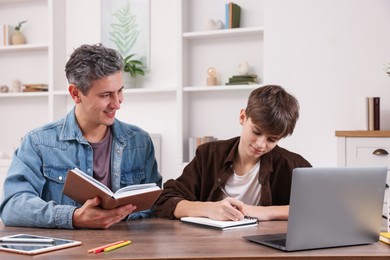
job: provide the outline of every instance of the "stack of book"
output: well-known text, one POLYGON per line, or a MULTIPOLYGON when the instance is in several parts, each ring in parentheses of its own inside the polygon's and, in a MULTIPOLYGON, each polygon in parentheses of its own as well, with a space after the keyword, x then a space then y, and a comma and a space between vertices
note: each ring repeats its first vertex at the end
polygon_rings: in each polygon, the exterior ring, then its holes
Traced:
POLYGON ((226 85, 243 85, 254 84, 258 84, 257 77, 257 75, 253 74, 251 75, 233 75, 233 76, 229 78, 229 82, 226 83, 226 85))
POLYGON ((203 137, 189 137, 189 161, 190 161, 195 157, 195 153, 198 146, 205 143, 218 140, 218 139, 212 136, 205 136, 203 137))
POLYGON ((226 18, 225 27, 226 29, 235 28, 239 28, 240 26, 240 16, 241 10, 240 6, 235 3, 231 2, 230 2, 225 5, 226 18))
POLYGON ((48 91, 48 85, 46 84, 23 84, 24 87, 22 91, 25 92, 39 92, 48 91))
POLYGON ((390 245, 390 232, 380 232, 380 235, 379 240, 385 243, 390 245))

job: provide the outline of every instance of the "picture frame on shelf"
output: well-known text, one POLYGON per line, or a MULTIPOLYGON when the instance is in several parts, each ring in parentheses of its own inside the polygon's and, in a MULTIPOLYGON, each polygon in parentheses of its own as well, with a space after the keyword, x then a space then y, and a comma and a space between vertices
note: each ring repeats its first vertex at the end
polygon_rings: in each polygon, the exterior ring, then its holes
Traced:
POLYGON ((142 62, 144 70, 150 69, 150 0, 101 0, 101 16, 102 44, 108 47, 113 48, 118 50, 124 58, 130 56, 128 55, 136 54, 136 58, 142 62))

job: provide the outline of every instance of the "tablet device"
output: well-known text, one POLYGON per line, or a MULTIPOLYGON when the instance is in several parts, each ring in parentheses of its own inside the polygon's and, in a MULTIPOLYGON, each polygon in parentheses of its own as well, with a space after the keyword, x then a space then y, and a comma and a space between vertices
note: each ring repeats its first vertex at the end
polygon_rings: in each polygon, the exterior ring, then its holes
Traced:
POLYGON ((29 255, 33 255, 51 251, 77 246, 82 244, 80 241, 70 240, 51 237, 40 236, 28 234, 19 234, 15 235, 0 237, 0 250, 10 252, 29 255))

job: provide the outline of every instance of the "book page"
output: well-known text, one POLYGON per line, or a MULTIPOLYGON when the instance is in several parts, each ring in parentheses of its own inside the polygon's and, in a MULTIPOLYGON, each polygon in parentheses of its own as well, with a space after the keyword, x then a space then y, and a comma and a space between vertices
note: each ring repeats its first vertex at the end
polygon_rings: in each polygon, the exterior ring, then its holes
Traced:
POLYGON ((143 184, 137 184, 131 185, 121 188, 114 193, 116 194, 129 191, 144 189, 154 187, 158 186, 157 185, 156 183, 147 183, 143 184))
POLYGON ((111 196, 113 196, 113 192, 106 186, 92 177, 88 175, 79 169, 78 168, 74 168, 76 169, 71 170, 76 173, 81 177, 85 179, 93 184, 97 187, 105 192, 111 196))
MULTIPOLYGON (((135 195, 149 192, 159 190, 161 188, 156 185, 148 185, 144 188, 143 188, 123 190, 120 192, 118 193, 117 191, 114 195, 114 198, 117 199, 125 197, 127 197, 135 195)), ((136 185, 126 186, 125 188, 129 187, 130 188, 133 186, 138 186, 136 185)))

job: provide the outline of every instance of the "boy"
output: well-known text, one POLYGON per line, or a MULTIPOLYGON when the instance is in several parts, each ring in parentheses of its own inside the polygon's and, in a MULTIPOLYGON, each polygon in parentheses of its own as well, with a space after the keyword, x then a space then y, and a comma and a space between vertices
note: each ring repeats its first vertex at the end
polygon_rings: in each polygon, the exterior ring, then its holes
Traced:
POLYGON ((226 140, 207 143, 198 147, 195 158, 186 166, 181 176, 175 180, 169 180, 165 183, 163 192, 156 203, 156 217, 179 218, 190 216, 206 217, 218 220, 239 220, 247 216, 255 217, 261 221, 270 220, 284 220, 288 218, 289 200, 292 170, 297 167, 311 167, 310 163, 301 156, 277 146, 279 140, 292 134, 299 115, 299 106, 298 101, 281 87, 273 85, 269 85, 253 90, 249 97, 246 109, 240 111, 239 121, 242 126, 241 136, 226 140))

